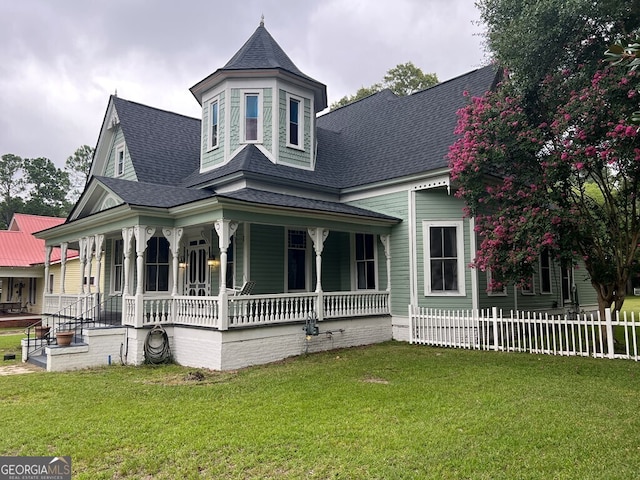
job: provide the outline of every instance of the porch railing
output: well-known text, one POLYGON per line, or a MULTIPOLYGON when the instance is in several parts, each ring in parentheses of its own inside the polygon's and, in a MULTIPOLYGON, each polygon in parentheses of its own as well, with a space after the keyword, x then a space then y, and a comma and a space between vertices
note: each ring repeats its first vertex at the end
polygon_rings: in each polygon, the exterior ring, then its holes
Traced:
POLYGON ((319 320, 335 318, 390 314, 389 293, 377 291, 292 293, 288 294, 226 296, 226 305, 219 296, 201 297, 160 295, 151 297, 142 295, 126 296, 123 300, 123 324, 139 327, 157 324, 179 324, 223 329, 293 322, 303 322, 312 315, 317 315, 319 320))

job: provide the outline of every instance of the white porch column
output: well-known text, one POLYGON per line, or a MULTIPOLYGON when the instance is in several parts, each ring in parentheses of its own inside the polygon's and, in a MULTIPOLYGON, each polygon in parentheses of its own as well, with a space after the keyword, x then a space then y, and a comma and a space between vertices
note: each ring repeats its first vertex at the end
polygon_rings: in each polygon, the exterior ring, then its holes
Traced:
POLYGON ((386 290, 388 292, 390 292, 391 286, 391 254, 390 250, 391 236, 390 234, 386 235, 380 235, 379 238, 384 248, 386 260, 387 283, 386 290))
POLYGON ((96 234, 94 238, 95 246, 96 270, 96 293, 99 294, 101 293, 100 289, 101 277, 102 255, 103 251, 104 238, 105 238, 103 234, 96 234))
POLYGON ((133 228, 134 235, 136 240, 136 272, 137 278, 136 291, 136 295, 142 295, 144 287, 144 253, 146 250, 147 242, 155 233, 155 227, 149 227, 138 225, 133 228))
POLYGON ((214 226, 219 239, 220 259, 220 295, 226 291, 227 253, 231 238, 238 228, 238 223, 225 219, 220 219, 215 222, 214 226))
POLYGON ((79 238, 79 247, 80 269, 80 291, 83 295, 85 292, 85 288, 84 284, 85 272, 87 256, 87 237, 79 238))
POLYGON ((60 291, 61 295, 65 294, 65 285, 66 267, 67 257, 68 243, 64 242, 60 245, 61 255, 61 270, 60 287, 60 291))
POLYGON ((49 271, 52 248, 51 246, 45 246, 44 270, 44 290, 45 296, 48 292, 49 294, 50 286, 49 271))
POLYGON ((318 293, 322 292, 321 279, 322 254, 324 243, 329 233, 329 229, 317 228, 308 228, 308 233, 312 240, 315 252, 316 252, 316 285, 315 292, 318 293))
POLYGON ((87 246, 87 257, 88 263, 87 282, 87 289, 86 293, 91 294, 92 292, 91 277, 92 269, 94 254, 94 248, 95 236, 90 236, 86 238, 87 246))
POLYGON ((172 257, 172 277, 173 279, 172 296, 176 296, 178 293, 178 269, 180 244, 183 233, 183 228, 163 228, 162 232, 166 239, 168 240, 172 257))
POLYGON ((122 228, 123 248, 123 284, 122 289, 123 295, 130 295, 130 269, 131 271, 130 259, 133 235, 133 227, 126 227, 122 228))

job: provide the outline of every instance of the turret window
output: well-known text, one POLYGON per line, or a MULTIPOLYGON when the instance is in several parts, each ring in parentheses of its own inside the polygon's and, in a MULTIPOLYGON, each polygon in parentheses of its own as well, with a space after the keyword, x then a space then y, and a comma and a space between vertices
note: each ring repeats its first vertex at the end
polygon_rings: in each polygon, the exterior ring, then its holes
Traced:
POLYGON ((303 128, 303 104, 302 99, 288 95, 287 96, 287 146, 300 149, 304 149, 303 128))
POLYGON ((209 148, 212 149, 218 146, 218 138, 219 116, 219 105, 217 99, 211 102, 209 107, 210 111, 209 118, 210 122, 209 141, 209 148))
POLYGON ((247 93, 244 97, 244 101, 245 113, 244 117, 245 121, 244 126, 244 140, 247 142, 255 142, 259 141, 259 94, 255 93, 247 93))

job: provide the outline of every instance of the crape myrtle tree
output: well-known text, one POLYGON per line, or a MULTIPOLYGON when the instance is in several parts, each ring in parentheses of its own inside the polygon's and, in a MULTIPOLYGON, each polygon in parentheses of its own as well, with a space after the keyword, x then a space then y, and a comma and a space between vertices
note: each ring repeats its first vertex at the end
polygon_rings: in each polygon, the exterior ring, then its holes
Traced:
POLYGON ((572 78, 583 74, 579 69, 565 70, 542 80, 538 95, 540 101, 556 107, 548 112, 548 120, 537 123, 527 111, 526 93, 514 88, 508 80, 495 91, 471 100, 467 106, 459 111, 458 140, 450 149, 449 158, 453 178, 459 186, 456 194, 465 200, 469 216, 474 216, 481 244, 473 266, 492 271, 492 288, 498 288, 505 282, 527 285, 532 277, 540 253, 546 250, 566 267, 581 258, 597 295, 600 312, 611 306, 619 310, 624 300, 626 284, 636 259, 640 237, 639 195, 640 179, 640 141, 637 127, 631 124, 631 115, 637 104, 637 73, 626 69, 603 68, 596 71, 581 89, 572 89, 572 78))

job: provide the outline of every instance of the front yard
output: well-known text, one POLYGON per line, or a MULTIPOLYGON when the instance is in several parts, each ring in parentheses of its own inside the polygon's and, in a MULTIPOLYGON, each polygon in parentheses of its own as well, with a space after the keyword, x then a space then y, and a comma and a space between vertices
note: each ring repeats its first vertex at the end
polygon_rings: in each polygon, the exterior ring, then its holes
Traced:
POLYGON ((41 373, 0 378, 0 455, 71 455, 75 479, 290 478, 577 479, 635 478, 640 470, 640 364, 634 362, 441 349, 390 342, 382 345, 317 354, 235 372, 219 373, 172 366, 135 368, 118 366, 63 374, 41 373))

